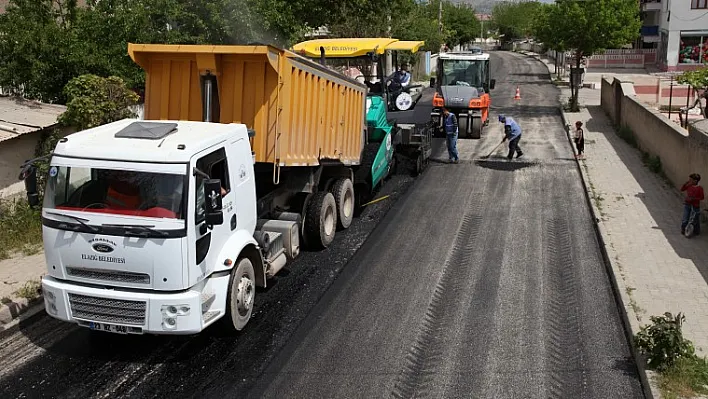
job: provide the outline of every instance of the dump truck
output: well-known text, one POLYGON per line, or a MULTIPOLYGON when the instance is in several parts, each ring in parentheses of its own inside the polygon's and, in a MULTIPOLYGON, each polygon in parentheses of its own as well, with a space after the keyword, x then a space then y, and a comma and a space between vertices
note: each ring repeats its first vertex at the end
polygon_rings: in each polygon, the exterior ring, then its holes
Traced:
MULTIPOLYGON (((415 124, 399 123, 394 119, 389 119, 389 110, 402 110, 396 104, 407 103, 406 110, 411 108, 420 97, 417 93, 414 98, 407 91, 392 90, 392 76, 386 76, 384 69, 386 57, 390 57, 391 65, 397 65, 398 54, 408 52, 414 54, 424 45, 424 41, 405 41, 393 38, 336 38, 304 41, 293 46, 292 50, 305 57, 318 61, 323 65, 366 84, 369 89, 367 97, 367 113, 366 118, 371 152, 377 151, 375 143, 390 140, 395 150, 393 158, 396 166, 401 161, 413 162, 413 175, 418 175, 427 167, 432 151, 432 136, 434 128, 432 123, 415 124)), ((381 153, 376 155, 377 159, 383 157, 381 153)))
MULTIPOLYGON (((224 46, 128 44, 130 57, 146 71, 145 120, 127 119, 78 132, 61 139, 49 158, 49 169, 42 207, 44 247, 48 274, 41 280, 46 310, 50 316, 91 329, 126 334, 195 334, 220 320, 235 330, 243 330, 251 317, 257 287, 266 287, 267 281, 301 253, 301 237, 307 246, 327 248, 338 229, 346 229, 352 222, 357 188, 370 188, 372 174, 380 178, 390 166, 388 157, 365 160, 367 87, 289 51, 266 45, 224 46)), ((38 205, 36 159, 23 164, 20 179, 24 180, 30 205, 38 205)), ((391 150, 391 142, 383 140, 376 145, 391 150)))
POLYGON ((433 109, 431 113, 431 121, 437 128, 438 133, 443 134, 442 106, 444 106, 458 117, 459 131, 459 137, 477 139, 481 138, 483 127, 489 124, 489 109, 491 105, 490 91, 495 87, 495 79, 491 79, 490 68, 490 55, 479 48, 475 48, 469 51, 439 53, 436 77, 431 78, 431 87, 435 87, 436 91, 433 98, 433 109))

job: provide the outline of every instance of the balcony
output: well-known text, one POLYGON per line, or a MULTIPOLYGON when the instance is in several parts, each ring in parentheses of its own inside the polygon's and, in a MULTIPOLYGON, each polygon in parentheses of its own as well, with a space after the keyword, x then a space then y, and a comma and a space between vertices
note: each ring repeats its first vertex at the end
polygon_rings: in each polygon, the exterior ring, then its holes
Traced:
POLYGON ((641 35, 642 37, 655 36, 659 36, 659 28, 658 24, 653 26, 642 26, 641 29, 641 35))
POLYGON ((662 1, 660 0, 640 0, 641 10, 642 11, 660 11, 662 6, 662 1))

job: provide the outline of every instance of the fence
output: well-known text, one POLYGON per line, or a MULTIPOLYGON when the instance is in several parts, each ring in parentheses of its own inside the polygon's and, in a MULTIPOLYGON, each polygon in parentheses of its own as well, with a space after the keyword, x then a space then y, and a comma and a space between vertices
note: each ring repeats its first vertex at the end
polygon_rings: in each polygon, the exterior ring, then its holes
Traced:
POLYGON ((601 106, 616 126, 627 127, 632 131, 638 147, 643 151, 649 154, 660 158, 663 170, 674 186, 679 187, 687 178, 690 173, 696 172, 704 176, 708 176, 708 120, 701 120, 690 124, 687 132, 658 111, 643 104, 636 98, 632 84, 615 78, 612 82, 603 77, 601 91, 601 106))
POLYGON ((587 64, 588 68, 627 68, 642 69, 649 65, 656 64, 656 49, 609 49, 601 53, 588 57, 587 64))

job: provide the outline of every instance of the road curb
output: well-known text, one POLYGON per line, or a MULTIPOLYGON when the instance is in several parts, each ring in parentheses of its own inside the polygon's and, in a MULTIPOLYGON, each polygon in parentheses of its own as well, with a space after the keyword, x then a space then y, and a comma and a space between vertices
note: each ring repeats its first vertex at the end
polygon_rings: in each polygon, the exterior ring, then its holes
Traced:
POLYGON ((39 311, 44 309, 44 301, 42 295, 34 299, 30 300, 22 298, 14 300, 12 302, 0 305, 0 332, 10 329, 26 316, 30 317, 39 311))
MULTIPOLYGON (((600 218, 600 212, 592 201, 592 193, 588 183, 590 179, 578 159, 574 160, 581 177, 581 182, 592 218, 595 233, 601 252, 604 264, 612 286, 615 299, 623 324, 624 330, 637 368, 645 399, 655 399, 652 385, 649 380, 642 356, 639 352, 634 341, 634 335, 640 328, 636 313, 629 304, 631 300, 626 292, 627 288, 622 279, 617 279, 617 274, 622 272, 609 256, 606 243, 604 238, 607 234, 605 226, 600 218)), ((573 143, 570 134, 569 124, 566 118, 562 105, 558 109, 561 116, 568 141, 573 149, 573 143)))

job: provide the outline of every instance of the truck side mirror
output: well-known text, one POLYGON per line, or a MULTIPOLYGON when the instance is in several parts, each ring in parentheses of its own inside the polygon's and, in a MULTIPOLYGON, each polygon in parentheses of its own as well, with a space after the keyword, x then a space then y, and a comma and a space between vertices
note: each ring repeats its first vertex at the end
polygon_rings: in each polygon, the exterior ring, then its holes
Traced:
POLYGON ((207 179, 204 183, 204 191, 206 218, 206 224, 210 226, 220 225, 224 222, 223 217, 221 189, 221 181, 218 179, 207 179))
POLYGON ((495 79, 491 79, 490 84, 490 90, 493 90, 495 87, 496 80, 495 79))
POLYGON ((27 196, 27 200, 30 207, 33 208, 39 205, 39 197, 37 187, 37 168, 32 164, 26 164, 23 168, 20 174, 19 179, 24 181, 27 196))
POLYGON ((435 77, 431 77, 430 80, 430 87, 435 87, 436 82, 436 78, 435 77))

